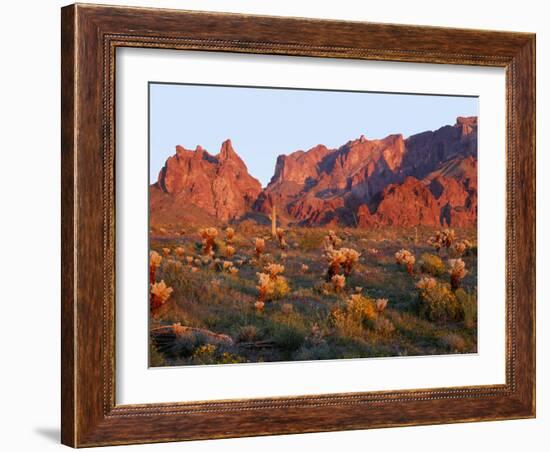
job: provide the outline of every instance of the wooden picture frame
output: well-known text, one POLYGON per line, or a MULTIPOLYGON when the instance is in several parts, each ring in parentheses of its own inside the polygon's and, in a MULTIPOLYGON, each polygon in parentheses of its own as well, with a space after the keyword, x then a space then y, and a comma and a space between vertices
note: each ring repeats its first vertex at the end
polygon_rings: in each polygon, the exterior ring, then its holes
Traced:
POLYGON ((188 440, 492 420, 535 417, 535 34, 257 16, 74 4, 62 9, 62 414, 62 443, 75 447, 188 440), (117 47, 138 47, 303 56, 502 67, 506 69, 506 178, 507 203, 506 234, 506 384, 500 385, 338 394, 204 402, 189 402, 123 406, 115 404, 115 170, 114 97, 116 54, 117 47))

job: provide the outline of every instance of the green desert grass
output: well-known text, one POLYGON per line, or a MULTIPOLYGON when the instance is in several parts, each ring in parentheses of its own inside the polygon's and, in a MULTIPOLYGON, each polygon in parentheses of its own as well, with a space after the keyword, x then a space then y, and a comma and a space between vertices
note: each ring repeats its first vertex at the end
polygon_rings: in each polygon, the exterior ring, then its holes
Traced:
MULTIPOLYGON (((415 286, 423 276, 431 276, 442 284, 449 284, 449 274, 441 268, 452 256, 445 250, 435 251, 428 241, 435 231, 431 228, 339 229, 334 231, 342 240, 341 247, 357 250, 361 255, 346 279, 344 289, 338 293, 326 279, 328 262, 323 249, 327 228, 292 228, 285 231, 286 249, 280 249, 277 239, 271 239, 269 227, 248 224, 242 230, 235 224, 234 253, 229 259, 225 254, 227 244, 221 227, 216 239, 212 258, 206 259, 201 253, 201 238, 198 229, 169 225, 154 229, 151 234, 151 249, 163 255, 163 248, 169 249, 156 273, 156 281, 163 281, 173 289, 171 296, 152 317, 151 328, 177 324, 194 328, 202 328, 232 337, 233 345, 215 345, 199 341, 183 348, 181 353, 170 352, 151 343, 151 365, 210 364, 377 357, 426 355, 475 352, 477 332, 477 259, 475 246, 462 257, 468 271, 455 298, 461 306, 461 315, 451 321, 434 321, 419 309, 419 289, 415 286), (262 309, 255 306, 258 296, 258 273, 263 272, 269 262, 285 266, 283 275, 291 289, 283 298, 266 301, 262 309), (345 313, 352 294, 359 294, 371 300, 388 299, 387 308, 368 321, 352 321, 336 325, 334 321, 335 309, 345 313), (412 275, 396 263, 394 254, 401 249, 408 249, 417 258, 412 275), (265 248, 260 257, 256 257, 254 241, 256 237, 265 239, 265 248), (223 262, 230 262, 238 271, 233 273, 223 267, 223 262), (184 248, 180 256, 175 251, 177 247, 184 248)), ((457 239, 475 241, 475 230, 456 230, 457 239)))

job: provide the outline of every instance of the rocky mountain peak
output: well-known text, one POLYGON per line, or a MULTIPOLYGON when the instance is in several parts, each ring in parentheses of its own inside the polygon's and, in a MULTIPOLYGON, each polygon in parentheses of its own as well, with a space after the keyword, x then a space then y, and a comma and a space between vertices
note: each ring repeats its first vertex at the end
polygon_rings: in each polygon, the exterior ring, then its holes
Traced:
MULTIPOLYGON (((152 189, 160 190, 166 195, 172 197, 174 209, 186 209, 186 204, 190 203, 201 208, 207 213, 223 221, 227 221, 242 216, 249 210, 261 191, 261 183, 249 174, 246 166, 233 148, 230 140, 226 140, 222 144, 220 152, 214 156, 200 146, 196 147, 195 151, 188 150, 181 146, 176 146, 176 154, 168 158, 159 174, 157 183, 153 185, 152 189)), ((156 194, 154 199, 162 199, 161 195, 156 194)), ((151 204, 151 209, 155 211, 155 206, 151 204)), ((166 206, 166 199, 161 203, 166 206)))
MULTIPOLYGON (((391 225, 417 225, 471 227, 477 223, 477 117, 458 117, 455 124, 413 135, 405 139, 402 134, 393 134, 381 139, 368 139, 363 135, 331 150, 321 143, 309 149, 279 155, 270 183, 263 191, 260 182, 249 174, 246 166, 235 150, 229 138, 222 143, 218 154, 213 155, 198 145, 194 151, 177 145, 175 155, 168 158, 153 189, 158 191, 152 201, 163 196, 169 196, 175 209, 185 209, 190 203, 213 217, 225 222, 248 215, 270 215, 274 203, 277 207, 278 219, 285 224, 313 225, 337 225, 371 227, 391 225)), ((165 199, 161 205, 169 205, 165 199)))

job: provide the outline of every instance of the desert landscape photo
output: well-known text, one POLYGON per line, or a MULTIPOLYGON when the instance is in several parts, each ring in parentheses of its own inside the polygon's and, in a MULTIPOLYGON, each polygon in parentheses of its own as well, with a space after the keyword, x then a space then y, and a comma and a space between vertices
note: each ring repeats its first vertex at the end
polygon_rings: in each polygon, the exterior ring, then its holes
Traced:
POLYGON ((477 98, 467 97, 158 84, 150 84, 149 267, 149 364, 153 367, 477 353, 477 218, 478 138, 477 98))

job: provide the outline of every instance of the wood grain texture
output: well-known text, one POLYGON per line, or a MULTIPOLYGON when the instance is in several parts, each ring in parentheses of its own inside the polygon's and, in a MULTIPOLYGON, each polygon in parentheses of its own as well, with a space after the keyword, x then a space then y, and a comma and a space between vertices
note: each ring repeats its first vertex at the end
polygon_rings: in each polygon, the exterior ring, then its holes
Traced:
POLYGON ((61 172, 62 176, 61 187, 61 239, 62 270, 61 275, 62 305, 61 334, 62 352, 61 369, 61 379, 63 423, 61 437, 63 444, 75 444, 74 432, 76 388, 74 384, 75 369, 74 362, 74 342, 75 338, 74 317, 75 313, 74 304, 76 299, 74 295, 74 252, 75 248, 74 233, 74 186, 75 130, 75 110, 74 101, 75 65, 74 52, 75 46, 74 31, 74 8, 62 9, 62 20, 61 39, 62 43, 61 58, 61 67, 62 77, 61 90, 62 94, 61 103, 62 119, 61 142, 61 172))
POLYGON ((62 442, 73 447, 322 431, 534 417, 535 406, 535 38, 533 34, 239 15, 77 4, 62 9, 62 442), (114 73, 117 47, 123 46, 233 52, 506 67, 507 167, 506 381, 504 385, 204 402, 120 406, 115 403, 115 207, 114 73))

